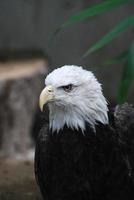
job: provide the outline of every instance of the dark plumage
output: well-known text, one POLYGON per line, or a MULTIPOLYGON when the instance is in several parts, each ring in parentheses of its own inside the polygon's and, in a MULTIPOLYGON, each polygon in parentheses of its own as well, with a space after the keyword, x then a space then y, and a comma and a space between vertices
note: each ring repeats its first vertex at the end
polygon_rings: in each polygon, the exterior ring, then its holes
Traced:
POLYGON ((74 130, 65 126, 59 133, 50 131, 46 124, 42 129, 37 140, 35 159, 35 170, 36 178, 40 188, 44 200, 129 200, 134 198, 134 107, 127 104, 121 106, 117 106, 113 112, 109 112, 110 123, 108 125, 104 125, 99 122, 95 127, 96 131, 95 133, 87 122, 84 133, 80 130, 74 130))

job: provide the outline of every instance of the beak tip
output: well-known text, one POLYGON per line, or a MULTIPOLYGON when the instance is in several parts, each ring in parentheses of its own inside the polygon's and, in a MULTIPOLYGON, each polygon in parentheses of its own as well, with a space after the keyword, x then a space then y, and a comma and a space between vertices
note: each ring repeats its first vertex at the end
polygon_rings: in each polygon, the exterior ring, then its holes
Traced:
POLYGON ((43 106, 44 106, 40 101, 39 105, 40 111, 43 112, 43 106))

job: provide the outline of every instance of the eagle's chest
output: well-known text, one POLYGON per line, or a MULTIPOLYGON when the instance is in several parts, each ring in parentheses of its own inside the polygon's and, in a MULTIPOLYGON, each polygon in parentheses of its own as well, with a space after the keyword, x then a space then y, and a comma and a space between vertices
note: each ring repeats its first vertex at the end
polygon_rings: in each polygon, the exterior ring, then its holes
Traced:
POLYGON ((103 133, 102 137, 96 134, 92 131, 88 133, 83 134, 79 131, 74 131, 66 129, 58 134, 53 134, 48 136, 48 142, 46 147, 47 151, 46 154, 49 165, 48 169, 53 173, 53 177, 58 183, 60 175, 62 182, 67 183, 68 187, 69 187, 75 183, 75 187, 78 187, 78 185, 85 188, 90 187, 96 182, 96 186, 100 185, 100 181, 104 182, 103 178, 107 170, 106 167, 106 163, 112 153, 112 142, 107 140, 103 133), (70 186, 68 185, 69 181, 70 182, 70 186))
POLYGON ((131 184, 128 175, 128 171, 119 149, 117 139, 113 135, 107 128, 103 127, 102 130, 100 126, 100 132, 96 131, 96 135, 94 132, 86 132, 83 134, 79 131, 75 131, 67 129, 68 128, 63 129, 63 132, 48 134, 46 138, 45 145, 42 141, 42 146, 40 147, 40 151, 41 159, 39 165, 41 173, 42 171, 41 179, 43 186, 46 190, 50 198, 52 195, 52 199, 67 199, 72 200, 71 198, 79 200, 88 200, 91 196, 95 199, 108 199, 109 191, 112 192, 112 199, 116 199, 122 195, 122 190, 124 193, 124 195, 128 194, 129 189, 131 184))

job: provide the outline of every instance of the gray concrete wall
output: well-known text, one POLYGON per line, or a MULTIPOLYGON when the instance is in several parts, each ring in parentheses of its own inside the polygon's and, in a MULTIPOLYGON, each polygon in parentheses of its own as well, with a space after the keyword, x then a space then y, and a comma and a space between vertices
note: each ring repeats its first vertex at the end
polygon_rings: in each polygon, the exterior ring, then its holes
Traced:
MULTIPOLYGON (((5 49, 22 49, 26 48, 41 49, 47 52, 51 59, 53 68, 58 67, 65 64, 75 64, 85 66, 85 67, 94 71, 97 76, 102 83, 103 84, 104 92, 108 99, 114 100, 116 95, 119 82, 121 75, 122 67, 118 65, 112 67, 102 68, 96 68, 103 59, 108 58, 115 55, 124 49, 129 47, 134 36, 133 30, 131 29, 124 33, 117 39, 112 43, 98 53, 88 57, 84 60, 80 60, 81 55, 84 53, 87 48, 107 32, 111 30, 114 25, 115 25, 127 16, 134 13, 134 6, 123 6, 115 10, 93 18, 92 20, 86 20, 82 22, 68 28, 59 33, 59 34, 54 41, 50 43, 50 39, 52 35, 56 28, 66 20, 69 16, 93 3, 102 2, 101 0, 89 1, 91 0, 79 0, 75 1, 71 0, 9 0, 0 0, 0 50, 5 49)), ((133 86, 129 95, 129 101, 134 101, 133 92, 134 87, 133 86)))

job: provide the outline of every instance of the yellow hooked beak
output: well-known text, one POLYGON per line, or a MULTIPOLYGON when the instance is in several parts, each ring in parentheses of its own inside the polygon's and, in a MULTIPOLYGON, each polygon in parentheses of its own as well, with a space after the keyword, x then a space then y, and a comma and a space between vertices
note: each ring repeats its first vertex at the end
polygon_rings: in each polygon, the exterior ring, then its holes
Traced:
POLYGON ((41 110, 42 112, 43 110, 43 106, 48 102, 54 100, 54 94, 53 93, 54 89, 50 84, 49 86, 45 87, 42 91, 39 98, 39 106, 41 110))

